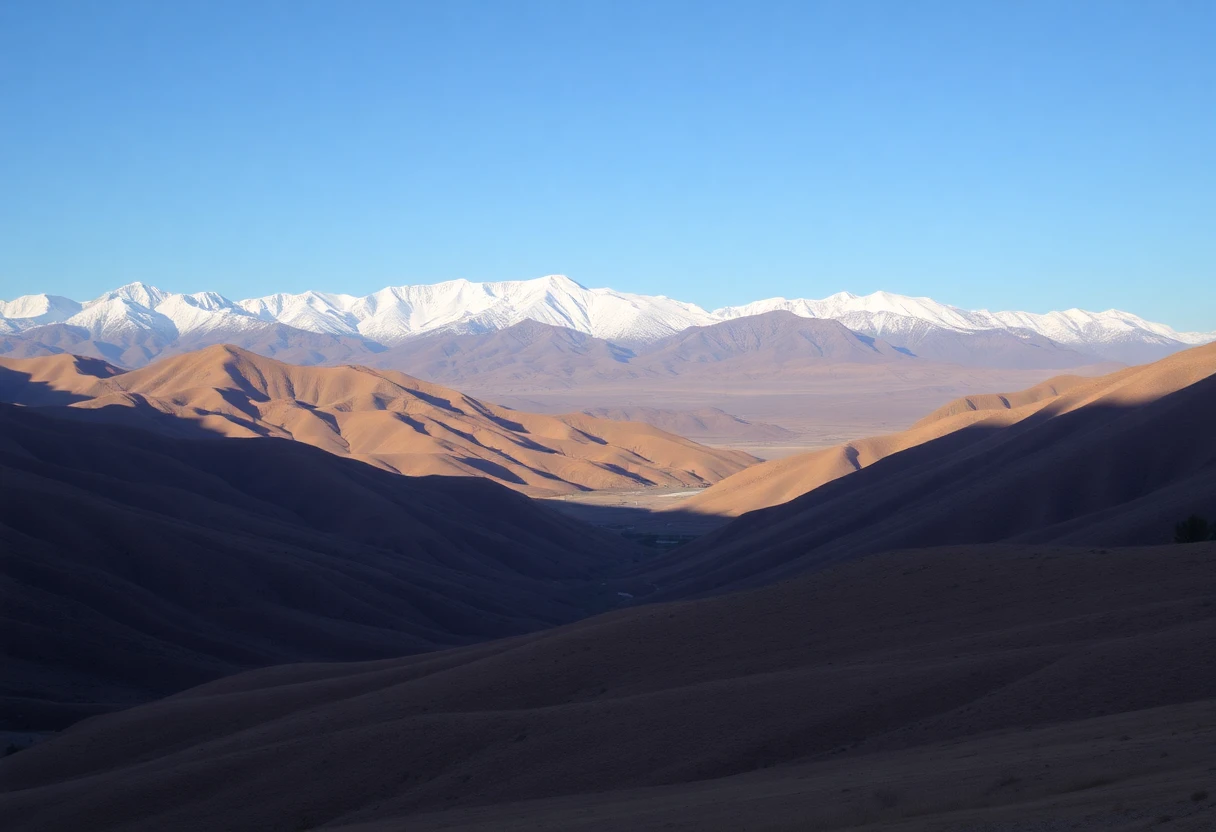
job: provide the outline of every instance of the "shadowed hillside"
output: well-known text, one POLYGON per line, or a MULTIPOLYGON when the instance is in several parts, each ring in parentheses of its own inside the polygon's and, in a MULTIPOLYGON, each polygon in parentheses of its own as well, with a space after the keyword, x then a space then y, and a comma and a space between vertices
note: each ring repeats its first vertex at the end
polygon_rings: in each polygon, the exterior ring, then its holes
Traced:
POLYGON ((1115 551, 1058 550, 1038 547, 970 547, 867 558, 758 591, 691 603, 656 605, 605 615, 545 633, 396 661, 273 668, 233 677, 157 703, 86 723, 54 740, 0 762, 0 808, 16 830, 103 829, 295 829, 568 828, 804 829, 905 822, 912 828, 1015 828, 979 824, 1042 816, 1128 821, 1127 811, 1178 815, 1180 828, 1201 829, 1203 808, 1188 797, 1208 782, 1216 691, 1216 544, 1115 551))
MULTIPOLYGON (((902 432, 848 442, 843 445, 767 462, 735 474, 680 505, 682 511, 731 516, 784 503, 890 456, 956 433, 966 433, 950 441, 964 444, 988 432, 999 431, 1026 420, 1036 425, 1082 408, 1122 410, 1160 398, 1216 374, 1216 347, 1206 346, 1187 351, 1151 365, 1136 367, 1092 379, 1075 376, 1056 377, 1017 393, 971 395, 946 404, 902 432)), ((1201 449, 1206 446, 1206 436, 1195 435, 1201 449)), ((1000 436, 1010 438, 1017 432, 1001 432, 1000 436)), ((948 446, 944 443, 934 446, 940 449, 948 446)))
POLYGON ((176 439, 124 428, 64 421, 24 408, 0 405, 0 606, 5 642, 5 671, 0 687, 0 729, 57 727, 96 710, 125 706, 249 667, 288 661, 387 657, 529 631, 567 621, 620 602, 619 596, 593 577, 631 552, 627 545, 485 479, 399 476, 298 443, 271 439, 228 441, 176 439))
MULTIPOLYGON (((824 484, 789 502, 746 514, 714 533, 674 552, 647 575, 667 598, 744 587, 788 577, 842 559, 896 548, 1004 541, 1024 541, 1108 545, 1155 543, 1171 540, 1175 521, 1216 505, 1216 345, 1208 345, 1072 387, 1065 394, 1013 409, 975 410, 928 422, 916 430, 943 433, 824 484), (954 420, 964 420, 961 427, 945 432, 954 420)), ((689 503, 713 497, 712 488, 689 503)))

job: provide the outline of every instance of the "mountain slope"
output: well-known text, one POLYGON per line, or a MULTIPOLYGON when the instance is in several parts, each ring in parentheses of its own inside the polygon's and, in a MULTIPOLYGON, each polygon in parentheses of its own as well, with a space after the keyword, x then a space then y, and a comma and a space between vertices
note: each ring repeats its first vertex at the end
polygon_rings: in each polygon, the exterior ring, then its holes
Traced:
POLYGON ((69 354, 98 358, 125 368, 145 366, 156 359, 180 354, 220 343, 227 343, 263 355, 294 363, 309 365, 342 361, 365 361, 383 351, 379 346, 357 338, 306 331, 271 322, 256 322, 234 330, 226 330, 201 327, 194 332, 170 338, 162 333, 138 330, 94 336, 88 329, 66 324, 51 324, 8 335, 0 335, 0 355, 11 358, 25 358, 69 354))
MULTIPOLYGON (((1210 415, 1216 411, 1216 345, 1207 345, 1072 387, 1059 396, 1010 410, 970 411, 927 422, 921 429, 941 434, 822 485, 786 503, 745 514, 716 533, 677 550, 650 576, 668 597, 756 585, 866 553, 915 546, 1017 541, 1110 545, 1153 543, 1170 539, 1174 523, 1192 513, 1208 515, 1216 504, 1216 436, 1210 415), (973 421, 953 430, 958 419, 973 421)), ((802 461, 812 468, 822 461, 813 454, 802 461)))
POLYGON ((555 418, 509 410, 397 373, 354 366, 327 368, 293 366, 230 346, 218 346, 167 359, 126 374, 57 357, 24 361, 0 360, 0 370, 14 380, 0 385, 16 403, 47 403, 45 394, 31 401, 22 397, 32 390, 69 392, 81 399, 72 403, 69 415, 111 421, 183 435, 243 437, 263 436, 295 439, 399 473, 486 476, 532 494, 562 494, 580 490, 619 487, 708 485, 756 461, 744 453, 708 448, 645 424, 614 422, 576 413, 555 418), (64 380, 63 375, 77 370, 85 378, 64 380))
POLYGON ((920 420, 906 431, 851 441, 841 445, 761 463, 731 476, 680 504, 678 510, 725 516, 734 516, 787 502, 826 483, 859 470, 896 453, 973 426, 988 429, 1004 427, 1028 417, 1062 393, 1092 381, 1078 376, 1060 376, 1018 393, 972 395, 949 403, 920 420))
POLYGON ((418 336, 389 349, 369 360, 371 366, 398 369, 440 383, 459 384, 473 379, 482 384, 526 383, 538 386, 564 385, 590 377, 613 378, 632 372, 626 368, 635 354, 632 350, 572 329, 528 320, 500 329, 478 333, 443 330, 418 336))
POLYGON ((388 344, 420 333, 443 328, 474 332, 504 328, 526 320, 573 329, 599 338, 622 340, 652 340, 714 318, 698 307, 663 297, 633 295, 606 289, 589 289, 560 274, 530 280, 482 283, 459 280, 424 286, 390 287, 363 298, 310 292, 299 295, 279 295, 239 302, 241 307, 264 319, 270 318, 307 329, 324 325, 329 331, 360 334, 388 344))
MULTIPOLYGON (((153 348, 142 358, 131 342, 153 336, 168 345, 190 334, 211 344, 236 341, 241 333, 267 323, 362 342, 374 352, 426 333, 485 334, 529 321, 572 330, 633 349, 694 327, 782 310, 801 317, 837 320, 852 330, 935 360, 984 366, 1067 367, 1100 360, 1136 363, 1153 360, 1184 347, 1216 340, 1216 332, 1183 333, 1118 310, 1096 313, 1076 309, 1047 313, 968 311, 934 301, 880 292, 861 297, 844 292, 819 300, 777 298, 711 311, 666 297, 630 294, 607 289, 589 289, 564 276, 554 275, 532 280, 477 284, 462 279, 433 285, 389 287, 364 297, 311 291, 295 295, 279 294, 234 302, 215 293, 175 294, 135 282, 83 303, 55 296, 35 295, 0 303, 0 334, 21 334, 42 326, 62 324, 71 328, 78 340, 91 342, 135 366, 160 354, 153 348), (958 339, 959 334, 987 333, 983 339, 958 339)), ((0 342, 0 347, 11 349, 22 342, 0 342)))
POLYGON ((156 703, 82 724, 59 737, 0 761, 0 808, 15 830, 124 829, 565 829, 1023 828, 1030 819, 1091 828, 1096 817, 1125 829, 1131 817, 1175 816, 1177 828, 1201 830, 1204 814, 1188 797, 1209 782, 1216 694, 1216 543, 1103 552, 1000 546, 905 552, 865 559, 766 589, 691 603, 653 605, 605 615, 545 633, 395 661, 272 668, 229 678, 156 703))
POLYGON ((375 366, 400 368, 428 379, 449 384, 463 384, 492 389, 554 389, 646 379, 660 380, 676 376, 687 377, 740 373, 769 375, 808 366, 821 367, 831 364, 871 364, 905 360, 909 357, 883 342, 855 334, 834 321, 814 321, 779 311, 759 316, 692 327, 653 342, 627 347, 568 329, 530 322, 478 334, 439 332, 409 340, 370 360, 375 366))
MULTIPOLYGON (((806 369, 820 370, 833 365, 903 364, 924 357, 875 337, 856 333, 834 320, 805 318, 786 311, 776 311, 689 328, 656 341, 628 348, 568 329, 530 322, 479 334, 440 332, 413 338, 368 360, 373 366, 398 368, 439 383, 471 385, 479 389, 544 390, 640 380, 710 377, 718 384, 735 374, 749 378, 791 374, 806 369)), ((1044 345, 1003 333, 953 333, 938 339, 926 361, 1023 367, 1088 365, 1096 359, 1044 341, 1044 345)), ((928 340, 921 340, 916 346, 929 346, 928 340)))
POLYGON ((679 374, 699 365, 717 365, 727 362, 750 365, 746 369, 764 372, 780 372, 789 369, 789 365, 810 362, 875 363, 905 360, 909 357, 883 341, 856 334, 837 322, 805 319, 784 311, 778 311, 688 329, 650 345, 641 353, 639 362, 655 371, 679 374))
POLYGON ((55 727, 96 710, 128 705, 245 668, 288 661, 387 657, 531 630, 580 617, 596 607, 599 595, 618 597, 590 579, 624 554, 628 547, 481 478, 404 478, 297 443, 269 439, 208 441, 166 437, 138 430, 55 419, 33 409, 1 405, 0 410, 0 606, 6 643, 4 680, 0 684, 0 722, 6 730, 55 727))
MULTIPOLYGON (((880 291, 863 297, 843 291, 822 300, 776 298, 715 310, 714 315, 725 320, 783 309, 804 317, 835 319, 858 332, 882 338, 900 347, 910 348, 930 334, 935 341, 952 332, 1004 332, 1024 340, 1031 335, 1111 361, 1139 363, 1155 360, 1186 347, 1216 341, 1216 332, 1181 332, 1118 310, 1096 313, 1077 309, 1047 313, 968 311, 923 297, 909 297, 880 291)), ((1050 357, 1045 367, 1069 367, 1050 357)))

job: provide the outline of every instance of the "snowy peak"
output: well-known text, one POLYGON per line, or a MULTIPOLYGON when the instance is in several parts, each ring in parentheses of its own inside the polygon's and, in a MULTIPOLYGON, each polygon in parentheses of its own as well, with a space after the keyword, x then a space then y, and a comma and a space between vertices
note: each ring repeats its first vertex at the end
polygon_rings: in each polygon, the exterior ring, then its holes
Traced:
POLYGON ((322 293, 310 291, 298 295, 278 294, 256 299, 240 301, 235 305, 260 320, 280 323, 307 331, 339 335, 355 334, 357 321, 348 310, 360 299, 347 295, 322 293))
POLYGON ((361 298, 310 292, 294 295, 281 294, 238 302, 239 306, 262 320, 272 320, 310 331, 360 336, 389 344, 427 332, 445 330, 476 332, 498 330, 526 320, 562 327, 603 338, 629 341, 654 340, 695 325, 711 323, 717 319, 699 307, 666 298, 621 293, 608 289, 589 289, 563 275, 550 275, 532 280, 476 283, 461 279, 428 285, 389 287, 361 298))
POLYGON ((154 311, 168 318, 173 324, 179 335, 213 332, 229 332, 246 329, 257 324, 258 318, 221 295, 213 292, 201 292, 193 294, 168 294, 157 304, 154 311))
POLYGON ((136 336, 142 333, 152 332, 171 340, 177 336, 177 329, 173 321, 166 316, 139 303, 117 295, 109 295, 87 303, 80 312, 65 320, 64 324, 85 329, 93 339, 110 341, 126 336, 136 336))
POLYGON ((976 328, 969 323, 966 312, 925 297, 910 297, 879 291, 863 297, 842 291, 821 300, 776 298, 754 302, 744 306, 719 309, 714 314, 724 319, 779 310, 789 311, 804 317, 825 318, 840 320, 851 316, 860 321, 869 316, 898 316, 952 329, 967 330, 976 328))
POLYGON ((0 320, 9 322, 14 331, 26 328, 61 322, 81 310, 82 305, 76 301, 60 296, 44 294, 37 294, 19 297, 12 301, 0 301, 0 320))
POLYGON ((842 291, 819 300, 774 298, 710 312, 696 305, 665 297, 588 288, 564 275, 549 275, 531 280, 478 283, 460 279, 435 284, 391 286, 365 296, 310 291, 234 301, 213 292, 173 294, 144 283, 131 283, 84 303, 52 295, 31 295, 0 303, 0 332, 21 333, 46 324, 61 323, 86 329, 94 339, 125 338, 136 332, 154 332, 170 340, 189 334, 217 341, 273 323, 316 334, 360 339, 389 346, 428 332, 475 334, 497 331, 527 321, 563 328, 628 346, 646 345, 692 328, 774 312, 835 321, 855 332, 914 352, 918 345, 956 343, 948 338, 967 333, 1000 333, 1002 346, 1020 341, 1051 349, 1064 348, 1099 359, 1141 363, 1189 346, 1216 340, 1216 333, 1183 333, 1123 311, 1090 312, 1077 309, 1045 313, 970 311, 933 300, 879 291, 866 296, 842 291))
POLYGON ((805 317, 835 319, 854 331, 887 339, 899 346, 906 347, 925 335, 926 327, 962 333, 1003 331, 1024 339, 1037 336, 1108 359, 1136 363, 1161 357, 1172 350, 1216 340, 1216 332, 1202 333, 1178 332, 1165 325, 1146 321, 1136 315, 1115 310, 1097 313, 1076 309, 1046 313, 969 311, 924 297, 912 297, 883 292, 862 296, 842 292, 820 300, 775 298, 717 310, 713 314, 723 320, 783 309, 805 317))
POLYGON ((139 282, 133 282, 120 287, 107 293, 96 299, 85 304, 87 306, 114 300, 123 300, 148 309, 153 309, 169 295, 158 288, 139 282))

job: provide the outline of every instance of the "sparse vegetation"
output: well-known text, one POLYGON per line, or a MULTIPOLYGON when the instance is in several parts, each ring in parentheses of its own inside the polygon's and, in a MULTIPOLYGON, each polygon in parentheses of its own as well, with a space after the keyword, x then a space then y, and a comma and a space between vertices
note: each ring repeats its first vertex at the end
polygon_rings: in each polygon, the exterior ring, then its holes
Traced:
POLYGON ((1192 515, 1175 526, 1175 543, 1189 543, 1206 541, 1214 538, 1211 527, 1206 519, 1198 515, 1192 515))

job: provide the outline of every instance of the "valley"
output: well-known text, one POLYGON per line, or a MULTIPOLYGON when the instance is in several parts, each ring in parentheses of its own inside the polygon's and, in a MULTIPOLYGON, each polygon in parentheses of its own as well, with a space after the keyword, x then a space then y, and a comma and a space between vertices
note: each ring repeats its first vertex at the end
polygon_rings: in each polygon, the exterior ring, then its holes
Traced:
MULTIPOLYGON (((728 375, 724 378, 705 378, 690 382, 674 379, 590 383, 557 390, 537 390, 511 384, 470 387, 477 395, 519 410, 556 414, 580 410, 625 414, 639 420, 682 427, 681 435, 707 445, 744 451, 763 459, 775 459, 856 439, 904 430, 927 413, 956 399, 980 393, 1024 389, 1059 374, 1051 370, 1002 370, 940 366, 909 368, 897 372, 885 367, 840 365, 778 379, 728 375), (749 426, 695 419, 694 415, 707 409, 717 409, 749 426)), ((1083 369, 1098 375, 1103 368, 1083 369)))
POLYGON ((719 354, 711 370, 523 392, 508 405, 385 369, 293 365, 225 345, 126 369, 83 356, 0 359, 0 579, 8 672, 0 689, 0 728, 19 751, 0 761, 0 809, 22 829, 155 829, 617 828, 735 828, 746 816, 783 830, 812 817, 831 828, 951 828, 1040 817, 1109 825, 1168 812, 1180 828, 1202 829, 1208 804, 1187 798, 1205 783, 1202 728, 1215 697, 1216 542, 1169 545, 1177 521, 1216 506, 1216 344, 1102 375, 933 365, 896 353, 758 373, 752 351, 719 354), (699 434, 697 442, 636 418, 699 434))
POLYGON ((0 832, 1213 832, 1216 828, 1216 73, 1216 2, 560 2, 271 2, 0 1, 0 832))

